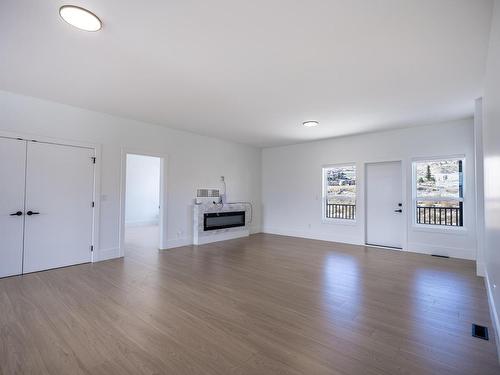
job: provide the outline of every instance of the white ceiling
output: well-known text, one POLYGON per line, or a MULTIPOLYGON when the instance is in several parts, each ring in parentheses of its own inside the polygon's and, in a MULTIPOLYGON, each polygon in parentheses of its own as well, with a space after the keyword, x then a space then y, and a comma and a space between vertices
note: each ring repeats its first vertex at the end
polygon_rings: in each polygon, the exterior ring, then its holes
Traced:
POLYGON ((104 26, 100 32, 88 33, 73 28, 60 19, 57 9, 66 2, 31 0, 0 0, 0 89, 31 95, 81 107, 259 146, 277 145, 363 132, 425 124, 470 116, 473 112, 473 100, 481 95, 492 6, 492 0, 178 0, 133 1, 129 0, 74 0, 68 2, 90 9, 102 19, 104 26), (316 128, 303 128, 300 123, 305 120, 318 120, 321 124, 316 128))

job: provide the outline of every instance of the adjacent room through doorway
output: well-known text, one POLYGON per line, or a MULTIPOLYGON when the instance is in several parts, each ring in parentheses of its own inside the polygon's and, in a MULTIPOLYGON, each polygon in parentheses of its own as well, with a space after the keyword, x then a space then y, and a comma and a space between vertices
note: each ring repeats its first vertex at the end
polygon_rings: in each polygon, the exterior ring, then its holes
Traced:
POLYGON ((159 249, 160 225, 160 197, 161 175, 161 158, 151 156, 135 154, 126 154, 126 183, 125 206, 125 248, 126 252, 142 251, 153 248, 159 249))

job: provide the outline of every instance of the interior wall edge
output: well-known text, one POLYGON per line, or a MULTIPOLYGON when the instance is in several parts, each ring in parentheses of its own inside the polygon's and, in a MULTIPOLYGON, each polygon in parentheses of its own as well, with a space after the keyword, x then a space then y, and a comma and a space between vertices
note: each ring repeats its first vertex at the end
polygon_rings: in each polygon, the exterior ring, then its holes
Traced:
POLYGON ((484 268, 485 278, 484 276, 485 283, 488 299, 488 303, 491 319, 493 325, 493 329, 494 335, 496 342, 497 353, 499 362, 500 364, 500 320, 496 309, 495 308, 495 304, 492 286, 488 275, 487 268, 484 268))

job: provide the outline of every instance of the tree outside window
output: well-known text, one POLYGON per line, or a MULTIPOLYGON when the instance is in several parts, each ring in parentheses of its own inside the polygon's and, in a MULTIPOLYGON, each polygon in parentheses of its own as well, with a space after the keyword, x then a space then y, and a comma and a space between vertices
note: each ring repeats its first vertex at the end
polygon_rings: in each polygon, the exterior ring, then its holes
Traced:
POLYGON ((453 226, 463 226, 463 171, 464 159, 438 159, 436 160, 422 161, 414 162, 415 190, 415 200, 416 222, 418 224, 453 226))

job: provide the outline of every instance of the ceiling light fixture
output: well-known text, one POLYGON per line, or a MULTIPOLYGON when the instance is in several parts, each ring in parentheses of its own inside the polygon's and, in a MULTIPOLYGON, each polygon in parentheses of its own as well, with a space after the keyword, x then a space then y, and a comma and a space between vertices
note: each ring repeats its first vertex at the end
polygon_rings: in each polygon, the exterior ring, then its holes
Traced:
POLYGON ((304 123, 303 121, 303 126, 308 127, 314 127, 319 125, 319 122, 317 121, 305 121, 304 123))
POLYGON ((102 26, 101 20, 93 13, 86 9, 77 6, 71 5, 64 5, 59 9, 59 13, 62 19, 71 25, 79 29, 86 31, 92 31, 92 32, 100 30, 102 26))

